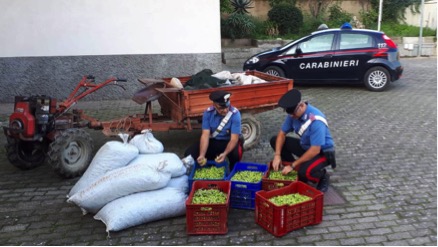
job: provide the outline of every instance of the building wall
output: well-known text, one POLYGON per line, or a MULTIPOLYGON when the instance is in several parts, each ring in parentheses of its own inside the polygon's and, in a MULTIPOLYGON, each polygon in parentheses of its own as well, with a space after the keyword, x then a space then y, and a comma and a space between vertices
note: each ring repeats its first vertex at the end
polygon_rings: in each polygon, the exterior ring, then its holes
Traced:
MULTIPOLYGON (((429 1, 424 3, 423 25, 423 27, 427 27, 432 29, 436 29, 437 27, 437 2, 436 0, 434 1, 429 1)), ((408 25, 420 26, 420 14, 414 14, 409 10, 411 9, 407 8, 405 13, 406 23, 410 24, 408 25)))
POLYGON ((87 99, 111 99, 128 98, 143 85, 137 82, 137 78, 156 78, 191 75, 203 69, 208 68, 217 71, 221 69, 220 17, 219 8, 219 0, 159 0, 40 0, 36 1, 22 0, 0 0, 1 13, 0 18, 0 102, 12 102, 15 95, 45 94, 62 99, 68 95, 84 74, 93 74, 100 81, 112 76, 124 77, 129 80, 126 92, 120 94, 120 90, 104 89, 102 94, 98 92, 87 99))

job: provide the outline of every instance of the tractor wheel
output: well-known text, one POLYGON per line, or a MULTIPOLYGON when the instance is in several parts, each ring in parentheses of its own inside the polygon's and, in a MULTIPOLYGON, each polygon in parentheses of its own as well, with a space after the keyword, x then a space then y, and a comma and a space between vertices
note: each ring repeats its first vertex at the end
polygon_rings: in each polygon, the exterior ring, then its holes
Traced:
POLYGON ((49 146, 48 156, 48 160, 55 172, 62 177, 67 178, 73 178, 82 175, 88 167, 92 158, 93 148, 92 140, 89 134, 84 130, 72 128, 61 132, 49 146))
POLYGON ((241 126, 242 130, 242 134, 245 141, 244 144, 244 149, 247 150, 251 149, 253 147, 258 144, 261 134, 261 128, 260 123, 253 115, 247 114, 242 114, 241 126))
POLYGON ((44 163, 46 152, 47 146, 46 142, 32 141, 22 141, 24 140, 9 138, 8 136, 7 140, 7 144, 5 144, 5 147, 8 159, 11 164, 23 170, 27 170, 35 168, 39 166, 44 163))

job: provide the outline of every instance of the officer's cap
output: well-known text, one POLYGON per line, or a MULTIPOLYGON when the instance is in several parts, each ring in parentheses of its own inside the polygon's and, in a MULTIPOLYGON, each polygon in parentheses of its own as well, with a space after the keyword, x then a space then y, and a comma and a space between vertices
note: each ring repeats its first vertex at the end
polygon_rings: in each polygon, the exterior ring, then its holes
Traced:
POLYGON ((291 109, 295 109, 297 105, 301 102, 301 93, 300 91, 296 89, 292 89, 283 95, 278 102, 278 105, 286 110, 291 109))
POLYGON ((229 104, 231 93, 221 90, 220 90, 212 92, 209 96, 210 100, 211 100, 216 103, 220 105, 221 106, 228 106, 229 104))

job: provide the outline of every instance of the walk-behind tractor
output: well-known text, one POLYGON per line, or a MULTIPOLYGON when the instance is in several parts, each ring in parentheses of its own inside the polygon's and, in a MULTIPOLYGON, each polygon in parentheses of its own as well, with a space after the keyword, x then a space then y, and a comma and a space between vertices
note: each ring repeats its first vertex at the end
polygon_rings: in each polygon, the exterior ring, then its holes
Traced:
MULTIPOLYGON (((70 110, 77 101, 103 87, 109 85, 116 85, 124 87, 116 83, 126 79, 110 78, 103 82, 94 85, 94 76, 84 76, 66 100, 58 104, 56 99, 46 96, 15 97, 14 113, 9 117, 9 126, 3 128, 7 141, 6 148, 8 160, 15 166, 22 169, 31 169, 43 164, 46 158, 58 175, 68 178, 79 176, 87 169, 93 154, 93 146, 91 138, 84 128, 103 130, 104 135, 113 135, 118 132, 128 133, 131 137, 146 129, 156 131, 185 130, 189 131, 202 128, 202 114, 211 104, 208 95, 213 91, 221 89, 219 87, 191 90, 186 90, 176 87, 171 83, 172 78, 154 79, 138 79, 144 86, 132 98, 137 104, 146 104, 145 112, 110 121, 100 121, 84 114, 83 110, 75 109, 70 110), (162 113, 153 112, 151 103, 157 99, 162 113)), ((260 122, 255 118, 254 114, 276 108, 279 98, 294 86, 292 80, 270 75, 256 71, 245 71, 244 76, 255 76, 266 81, 265 83, 227 86, 226 90, 232 94, 232 105, 238 108, 242 115, 242 135, 245 141, 244 148, 249 149, 257 144, 261 135, 261 129, 260 122)), ((190 80, 190 76, 176 78, 184 85, 190 80)))
POLYGON ((79 176, 85 171, 89 164, 92 157, 93 147, 92 141, 89 135, 82 127, 86 127, 88 123, 82 117, 82 111, 78 110, 68 111, 79 100, 89 94, 107 85, 120 85, 116 83, 119 81, 126 81, 125 79, 111 78, 99 84, 93 84, 95 78, 89 75, 83 77, 75 89, 66 100, 58 105, 56 99, 48 96, 40 95, 25 97, 16 95, 15 100, 14 111, 9 118, 9 126, 4 128, 4 132, 7 139, 6 150, 8 159, 10 163, 19 168, 25 170, 34 168, 44 163, 46 156, 56 173, 63 177, 69 178, 79 176), (79 92, 81 88, 85 90, 79 92))

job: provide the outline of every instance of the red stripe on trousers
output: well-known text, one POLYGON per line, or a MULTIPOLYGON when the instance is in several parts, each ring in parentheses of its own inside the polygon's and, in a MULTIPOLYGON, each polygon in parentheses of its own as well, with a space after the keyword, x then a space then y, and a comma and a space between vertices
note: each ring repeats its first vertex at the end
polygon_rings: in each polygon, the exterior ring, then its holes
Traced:
POLYGON ((321 163, 326 161, 326 157, 321 157, 319 158, 314 162, 310 165, 309 166, 306 171, 306 175, 307 179, 316 183, 319 182, 320 179, 318 178, 314 178, 310 176, 310 173, 312 169, 321 163))

